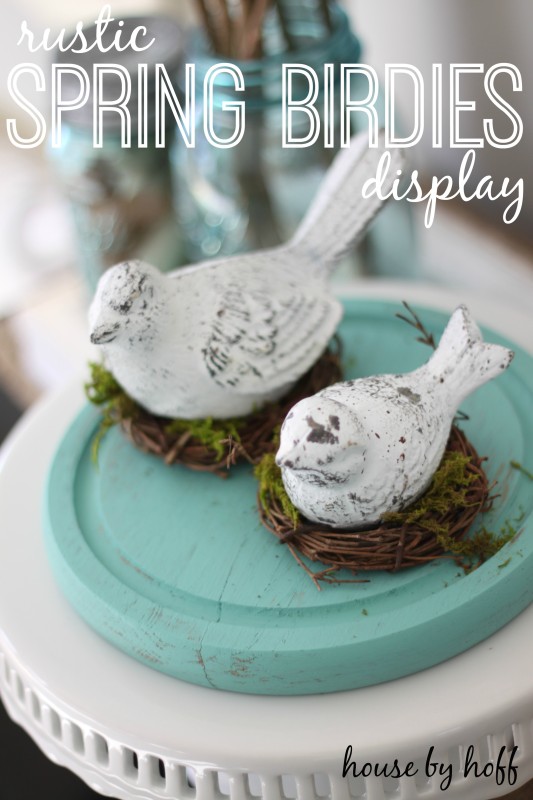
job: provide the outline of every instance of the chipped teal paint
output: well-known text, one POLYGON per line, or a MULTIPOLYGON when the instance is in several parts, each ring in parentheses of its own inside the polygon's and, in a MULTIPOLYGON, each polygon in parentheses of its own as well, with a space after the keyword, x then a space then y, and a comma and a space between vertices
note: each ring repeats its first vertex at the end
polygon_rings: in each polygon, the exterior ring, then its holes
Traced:
MULTIPOLYGON (((452 562, 438 562, 394 575, 376 574, 368 584, 327 586, 319 593, 286 551, 257 521, 254 479, 247 467, 238 468, 227 481, 178 467, 168 468, 155 458, 137 452, 115 429, 102 441, 98 470, 90 459, 90 443, 100 419, 93 408, 85 408, 66 433, 51 468, 46 495, 45 526, 47 547, 54 573, 66 596, 84 619, 105 638, 140 661, 186 681, 227 690, 267 694, 298 694, 328 692, 374 684, 415 672, 461 652, 499 629, 533 600, 533 483, 508 465, 513 458, 533 471, 533 359, 520 351, 509 371, 474 395, 464 407, 471 417, 467 430, 480 452, 489 454, 489 476, 498 476, 502 496, 485 522, 496 531, 505 520, 524 514, 522 535, 474 573, 464 576, 452 562)), ((398 306, 381 302, 347 301, 341 336, 352 376, 413 368, 426 360, 427 350, 413 341, 413 330, 393 317, 398 306)), ((446 321, 445 315, 427 310, 421 314, 427 326, 440 334, 446 321)), ((509 342, 490 332, 489 341, 509 342)))

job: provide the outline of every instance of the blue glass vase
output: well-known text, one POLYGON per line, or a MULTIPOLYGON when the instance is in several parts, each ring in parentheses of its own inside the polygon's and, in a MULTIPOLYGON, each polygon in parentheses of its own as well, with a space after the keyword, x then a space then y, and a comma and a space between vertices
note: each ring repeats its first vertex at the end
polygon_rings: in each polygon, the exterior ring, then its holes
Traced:
MULTIPOLYGON (((225 149, 216 148, 203 135, 203 80, 211 66, 227 60, 210 54, 206 41, 198 32, 185 59, 195 64, 196 74, 197 135, 194 148, 186 148, 178 131, 171 154, 175 204, 181 228, 185 259, 188 263, 276 245, 289 239, 303 217, 335 154, 335 149, 324 149, 322 134, 315 145, 303 148, 282 148, 282 64, 287 63, 305 64, 315 70, 323 87, 324 64, 334 64, 335 98, 339 95, 340 65, 360 62, 361 46, 351 27, 348 16, 338 4, 330 4, 330 26, 326 25, 315 4, 288 0, 285 4, 289 38, 274 13, 267 17, 263 34, 263 58, 234 62, 244 74, 245 92, 235 92, 234 79, 223 73, 214 85, 214 125, 221 138, 228 137, 235 125, 234 116, 222 110, 224 100, 246 101, 246 132, 237 146, 225 149), (288 37, 292 48, 287 49, 288 37)), ((410 209, 403 204, 391 203, 374 223, 370 232, 350 256, 349 274, 412 275, 416 268, 410 209)), ((363 76, 352 76, 351 97, 368 95, 368 83, 363 76)), ((366 116, 356 113, 352 118, 352 136, 366 126, 366 116)), ((336 102, 335 141, 339 145, 340 110, 336 102)), ((323 109, 323 97, 319 96, 315 108, 323 109)), ((304 114, 295 116, 305 125, 304 114)), ((301 92, 309 91, 305 80, 301 92)))
MULTIPOLYGON (((77 262, 90 292, 94 290, 103 272, 112 265, 130 258, 140 258, 151 262, 164 271, 174 268, 181 262, 181 240, 173 209, 169 156, 169 148, 156 148, 153 113, 155 89, 154 63, 164 63, 171 78, 175 81, 182 55, 182 29, 170 19, 154 16, 115 19, 106 29, 103 38, 105 46, 112 48, 104 55, 97 48, 76 56, 76 62, 91 76, 94 64, 107 62, 121 66, 130 74, 132 90, 128 107, 132 123, 131 147, 122 147, 120 116, 108 112, 104 117, 102 147, 96 147, 93 142, 93 83, 88 101, 82 106, 68 111, 63 120, 60 147, 48 147, 49 155, 70 205, 76 238, 77 262), (137 146, 136 133, 138 125, 137 63, 147 63, 148 75, 148 138, 146 147, 137 146), (118 30, 127 38, 139 25, 144 26, 154 41, 149 51, 137 54, 110 47, 118 30)), ((120 86, 113 75, 105 75, 104 97, 115 98, 120 95, 120 86)), ((75 97, 79 89, 78 78, 66 74, 63 91, 75 97)), ((55 51, 54 62, 68 64, 73 57, 71 52, 55 51)), ((85 32, 90 43, 97 29, 93 25, 85 32)))

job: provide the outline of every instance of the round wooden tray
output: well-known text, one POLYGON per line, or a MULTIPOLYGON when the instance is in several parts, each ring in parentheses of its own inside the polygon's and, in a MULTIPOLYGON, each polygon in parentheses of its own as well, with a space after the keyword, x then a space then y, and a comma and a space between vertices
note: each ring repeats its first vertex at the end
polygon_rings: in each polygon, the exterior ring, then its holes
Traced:
MULTIPOLYGON (((498 478, 500 495, 492 512, 479 522, 497 533, 508 520, 521 534, 475 572, 466 575, 449 559, 394 574, 376 573, 367 583, 326 586, 320 593, 279 542, 260 526, 256 509, 256 483, 248 466, 239 466, 227 480, 174 467, 135 450, 118 429, 110 431, 101 443, 98 466, 91 460, 91 443, 99 424, 99 413, 87 406, 67 431, 53 461, 46 492, 45 527, 47 549, 57 580, 73 606, 96 631, 136 659, 163 672, 197 684, 241 692, 265 694, 307 694, 356 688, 408 675, 464 651, 502 627, 533 600, 533 586, 530 577, 533 560, 533 483, 509 464, 513 459, 532 471, 533 460, 524 443, 533 440, 533 359, 515 346, 517 355, 510 371, 477 392, 463 407, 471 418, 465 430, 479 452, 489 456, 488 478, 498 478)), ((381 301, 347 300, 345 318, 340 329, 348 378, 382 372, 400 372, 417 367, 429 357, 429 350, 414 342, 413 331, 394 316, 399 306, 381 301)), ((416 308, 428 328, 440 335, 448 318, 442 313, 416 308)), ((510 344, 497 334, 488 333, 488 340, 510 344)))

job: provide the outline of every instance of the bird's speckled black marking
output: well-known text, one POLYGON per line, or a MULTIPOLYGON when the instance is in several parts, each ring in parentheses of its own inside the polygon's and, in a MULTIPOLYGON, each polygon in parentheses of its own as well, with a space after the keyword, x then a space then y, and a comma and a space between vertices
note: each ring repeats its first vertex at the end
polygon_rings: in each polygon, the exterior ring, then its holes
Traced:
POLYGON ((306 439, 307 442, 322 444, 337 444, 339 441, 338 437, 329 430, 322 424, 315 421, 311 416, 306 417, 306 421, 311 430, 306 439))
POLYGON ((418 393, 414 392, 408 387, 399 387, 398 392, 399 394, 406 397, 411 403, 415 404, 419 404, 421 399, 420 395, 418 393))

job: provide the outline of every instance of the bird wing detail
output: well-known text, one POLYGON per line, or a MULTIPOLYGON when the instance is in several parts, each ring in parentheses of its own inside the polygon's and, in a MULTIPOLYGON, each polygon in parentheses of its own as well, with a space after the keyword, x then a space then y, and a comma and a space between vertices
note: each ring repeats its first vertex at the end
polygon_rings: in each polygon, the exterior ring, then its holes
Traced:
POLYGON ((321 296, 319 292, 292 287, 283 297, 273 297, 265 291, 243 290, 238 284, 229 286, 219 295, 206 343, 202 351, 205 367, 209 375, 218 385, 241 394, 272 392, 294 381, 312 366, 322 353, 334 333, 343 312, 339 302, 328 296, 321 296))

